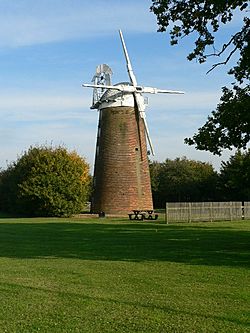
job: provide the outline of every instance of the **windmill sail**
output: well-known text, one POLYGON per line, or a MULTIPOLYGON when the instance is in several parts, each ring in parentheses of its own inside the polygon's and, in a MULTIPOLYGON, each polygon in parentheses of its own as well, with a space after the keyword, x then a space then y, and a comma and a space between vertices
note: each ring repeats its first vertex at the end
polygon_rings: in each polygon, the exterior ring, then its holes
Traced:
POLYGON ((130 78, 131 82, 133 86, 137 86, 137 81, 135 76, 133 72, 132 66, 130 61, 126 46, 123 36, 122 32, 120 29, 119 32, 121 40, 124 53, 126 61, 128 74, 130 78))
MULTIPOLYGON (((130 78, 131 83, 135 89, 134 94, 136 105, 139 112, 140 118, 142 118, 147 139, 152 155, 154 155, 154 150, 152 142, 150 136, 148 126, 146 121, 145 108, 144 99, 140 92, 138 91, 137 86, 137 81, 133 71, 132 65, 130 61, 128 53, 121 29, 119 32, 125 57, 126 61, 128 74, 130 78)), ((140 124, 138 124, 138 125, 139 137, 140 135, 140 124)), ((140 119, 137 120, 140 121, 140 119)))

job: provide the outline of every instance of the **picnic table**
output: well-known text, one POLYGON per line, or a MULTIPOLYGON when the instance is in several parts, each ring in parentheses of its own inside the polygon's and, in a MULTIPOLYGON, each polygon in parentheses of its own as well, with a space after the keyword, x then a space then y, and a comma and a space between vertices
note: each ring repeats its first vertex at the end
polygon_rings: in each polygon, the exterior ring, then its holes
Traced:
POLYGON ((153 210, 133 210, 133 213, 128 214, 130 220, 157 220, 158 216, 158 214, 155 214, 153 210))

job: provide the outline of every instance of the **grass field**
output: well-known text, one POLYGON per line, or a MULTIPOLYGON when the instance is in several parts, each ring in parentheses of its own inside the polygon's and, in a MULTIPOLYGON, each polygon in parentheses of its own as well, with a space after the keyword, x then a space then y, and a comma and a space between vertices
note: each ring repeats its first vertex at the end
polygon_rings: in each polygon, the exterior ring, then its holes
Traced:
POLYGON ((1 218, 0 223, 0 332, 17 333, 50 332, 66 333, 73 332, 162 332, 226 332, 250 332, 250 278, 249 274, 250 256, 250 221, 168 225, 152 223, 135 223, 123 220, 36 219, 17 219, 1 218))

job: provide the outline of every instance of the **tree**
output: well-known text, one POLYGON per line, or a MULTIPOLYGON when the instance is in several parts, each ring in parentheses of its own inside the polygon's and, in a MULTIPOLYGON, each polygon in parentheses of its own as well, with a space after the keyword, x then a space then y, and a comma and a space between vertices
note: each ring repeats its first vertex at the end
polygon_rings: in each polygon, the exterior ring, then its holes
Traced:
POLYGON ((230 157, 229 161, 225 162, 222 162, 220 173, 220 184, 221 192, 225 200, 229 200, 244 201, 250 201, 250 149, 243 153, 239 150, 234 155, 230 157))
POLYGON ((224 87, 222 89, 223 94, 216 110, 212 112, 212 116, 209 116, 207 121, 192 138, 186 138, 185 143, 192 145, 196 145, 196 149, 207 150, 215 154, 221 154, 222 149, 235 147, 238 148, 245 148, 250 139, 250 116, 249 112, 250 98, 249 76, 250 68, 250 49, 249 45, 250 35, 250 20, 247 16, 248 5, 248 1, 240 0, 191 0, 187 1, 179 0, 152 0, 153 4, 151 9, 157 17, 160 32, 164 32, 170 26, 171 45, 175 45, 184 37, 190 35, 195 36, 194 49, 188 54, 187 59, 190 60, 196 59, 199 63, 204 63, 209 57, 223 57, 223 61, 216 62, 208 72, 220 65, 226 64, 233 59, 237 59, 235 65, 229 70, 228 74, 234 76, 234 81, 231 89, 224 87), (224 25, 229 23, 240 11, 246 16, 242 18, 242 27, 226 40, 217 51, 215 44, 215 35, 224 25))
POLYGON ((217 174, 213 169, 213 168, 210 164, 198 161, 188 159, 184 157, 182 158, 177 158, 174 160, 166 159, 165 162, 151 162, 150 167, 151 179, 154 204, 157 208, 164 207, 166 202, 197 201, 203 201, 215 199, 216 194, 217 174))
POLYGON ((81 212, 88 198, 90 184, 89 167, 84 158, 80 158, 75 151, 69 152, 63 147, 42 147, 32 147, 13 163, 4 171, 0 172, 0 195, 1 209, 13 213, 20 213, 33 216, 67 216, 81 212))
POLYGON ((212 116, 209 116, 207 122, 199 130, 198 134, 194 134, 193 138, 186 138, 185 142, 190 145, 196 145, 196 148, 202 150, 207 150, 215 154, 221 155, 222 149, 229 149, 233 146, 237 148, 246 148, 250 138, 250 114, 249 110, 250 106, 250 97, 247 92, 248 88, 234 87, 235 93, 231 90, 225 87, 223 89, 223 95, 221 98, 221 103, 217 106, 217 110, 212 112, 212 116))

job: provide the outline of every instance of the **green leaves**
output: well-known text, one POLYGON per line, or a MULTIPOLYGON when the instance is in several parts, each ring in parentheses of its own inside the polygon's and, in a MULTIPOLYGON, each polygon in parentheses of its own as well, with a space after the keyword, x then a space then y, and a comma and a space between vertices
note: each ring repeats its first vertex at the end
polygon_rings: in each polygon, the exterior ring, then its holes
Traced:
MULTIPOLYGON (((181 0, 152 0, 151 11, 156 15, 159 27, 158 31, 163 32, 173 25, 169 32, 171 39, 171 45, 177 44, 179 40, 188 35, 193 34, 197 36, 194 44, 194 48, 188 56, 188 60, 196 59, 201 63, 205 61, 207 57, 212 54, 206 54, 208 46, 214 46, 215 38, 214 33, 218 31, 222 25, 224 25, 231 21, 236 11, 239 10, 247 13, 248 2, 243 0, 227 1, 216 1, 194 0, 185 1, 181 0)), ((236 49, 233 53, 237 50, 242 50, 245 43, 248 44, 249 40, 249 20, 246 13, 246 16, 243 21, 243 28, 238 32, 236 32, 233 39, 236 49), (239 38, 243 43, 237 43, 239 38)), ((215 56, 219 56, 227 50, 231 59, 231 55, 230 44, 226 43, 225 42, 226 48, 221 47, 221 50, 213 54, 215 56)), ((229 41, 232 36, 228 36, 229 41)))
POLYGON ((215 172, 213 168, 210 164, 185 158, 177 158, 174 160, 167 159, 163 162, 150 162, 150 169, 152 189, 155 208, 164 208, 166 202, 205 201, 221 201, 225 200, 232 201, 250 201, 250 149, 245 152, 238 151, 226 162, 222 162, 221 168, 219 173, 215 172))
POLYGON ((165 162, 154 162, 150 163, 150 169, 152 189, 155 207, 164 207, 167 201, 203 201, 215 199, 216 191, 217 174, 213 169, 212 165, 198 161, 188 159, 184 157, 185 158, 177 158, 174 160, 166 159, 165 162))
POLYGON ((229 149, 233 146, 237 148, 245 148, 250 139, 250 114, 249 110, 250 106, 250 101, 249 86, 242 88, 235 86, 233 91, 223 86, 223 94, 217 107, 216 111, 212 111, 212 116, 209 116, 207 121, 192 138, 186 138, 184 142, 190 145, 196 145, 197 149, 210 151, 214 154, 220 155, 223 149, 229 149))
POLYGON ((222 166, 220 172, 220 176, 221 190, 224 196, 228 200, 250 201, 250 150, 243 153, 239 150, 234 154, 236 155, 231 156, 228 162, 222 162, 222 166))
POLYGON ((12 212, 20 213, 33 216, 68 216, 82 211, 89 195, 90 185, 89 167, 85 160, 76 154, 76 152, 69 152, 63 147, 48 147, 42 146, 40 147, 32 147, 5 171, 0 174, 0 200, 2 196, 2 210, 12 212))
POLYGON ((250 118, 249 114, 250 104, 249 98, 250 48, 249 44, 250 36, 250 21, 248 13, 248 1, 240 0, 232 0, 228 1, 220 0, 213 1, 201 0, 191 0, 187 1, 179 0, 152 0, 151 11, 156 15, 160 32, 166 31, 170 26, 170 41, 171 45, 176 45, 183 37, 193 34, 195 38, 193 50, 186 56, 189 61, 196 59, 200 63, 204 63, 208 57, 218 57, 223 60, 212 65, 211 69, 207 73, 213 70, 218 66, 226 64, 232 59, 236 59, 236 64, 229 70, 228 74, 234 76, 236 82, 233 82, 233 89, 224 88, 220 103, 204 125, 198 131, 192 138, 186 138, 185 143, 196 146, 198 150, 208 150, 215 154, 220 154, 223 149, 235 147, 238 148, 245 148, 250 139, 250 118), (218 41, 215 33, 224 25, 230 22, 235 14, 240 11, 246 14, 242 21, 242 27, 232 35, 225 36, 225 42, 218 46, 218 41))

